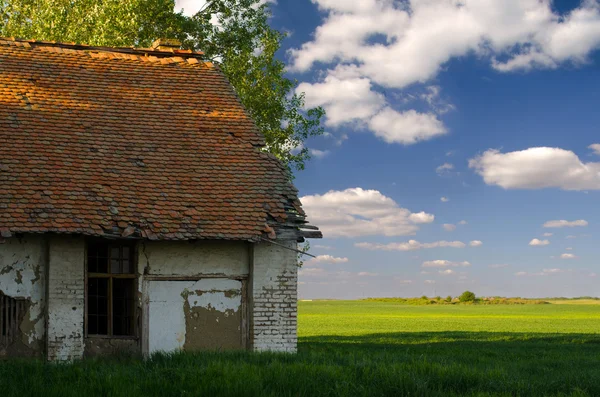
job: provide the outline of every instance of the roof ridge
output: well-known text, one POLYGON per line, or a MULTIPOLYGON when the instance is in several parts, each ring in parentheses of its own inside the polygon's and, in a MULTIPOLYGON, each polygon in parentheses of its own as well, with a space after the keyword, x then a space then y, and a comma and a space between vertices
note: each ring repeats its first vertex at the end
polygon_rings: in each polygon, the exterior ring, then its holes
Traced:
POLYGON ((161 58, 177 57, 186 58, 202 58, 205 52, 180 49, 162 49, 129 47, 94 46, 85 44, 81 44, 73 42, 62 42, 26 39, 11 37, 0 37, 0 45, 11 45, 28 48, 37 47, 51 47, 81 51, 93 51, 113 53, 121 53, 135 55, 155 56, 161 58))

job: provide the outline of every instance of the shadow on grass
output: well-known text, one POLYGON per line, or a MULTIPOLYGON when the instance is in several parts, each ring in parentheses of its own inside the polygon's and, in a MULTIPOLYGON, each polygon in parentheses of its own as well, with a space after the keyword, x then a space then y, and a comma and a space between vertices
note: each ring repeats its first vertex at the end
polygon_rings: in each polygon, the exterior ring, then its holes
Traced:
POLYGON ((202 352, 153 355, 148 361, 126 356, 88 360, 60 365, 49 365, 40 361, 16 361, 0 362, 0 396, 5 397, 50 395, 55 396, 174 396, 193 395, 222 396, 353 396, 422 396, 426 397, 471 396, 562 396, 583 397, 600 396, 600 334, 566 334, 463 332, 415 332, 381 333, 353 336, 328 335, 300 338, 299 354, 235 352, 202 352))
POLYGON ((587 344, 596 345, 600 348, 600 334, 578 333, 527 333, 505 332, 477 332, 455 331, 446 331, 442 332, 410 332, 378 333, 359 335, 324 335, 303 337, 299 339, 301 345, 323 346, 331 344, 337 347, 347 344, 358 345, 365 348, 386 348, 401 347, 407 345, 421 345, 459 343, 487 344, 522 345, 528 344, 573 345, 587 344))

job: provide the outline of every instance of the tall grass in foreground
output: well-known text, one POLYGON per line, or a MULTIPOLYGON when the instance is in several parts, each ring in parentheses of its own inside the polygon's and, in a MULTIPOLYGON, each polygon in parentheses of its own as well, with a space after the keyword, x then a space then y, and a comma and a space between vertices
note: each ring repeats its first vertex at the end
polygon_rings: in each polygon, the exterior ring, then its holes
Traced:
POLYGON ((252 396, 600 396, 600 306, 578 306, 531 305, 500 308, 495 306, 407 306, 369 302, 307 302, 300 305, 300 342, 298 355, 254 354, 245 352, 156 355, 146 361, 130 357, 83 361, 71 364, 50 365, 37 361, 0 361, 0 396, 252 396))

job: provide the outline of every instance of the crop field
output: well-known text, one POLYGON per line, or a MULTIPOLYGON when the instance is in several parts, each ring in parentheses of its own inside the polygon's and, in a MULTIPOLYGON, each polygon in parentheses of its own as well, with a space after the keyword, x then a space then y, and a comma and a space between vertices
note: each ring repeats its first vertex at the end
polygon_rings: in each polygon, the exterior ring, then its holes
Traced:
POLYGON ((600 396, 600 306, 597 301, 538 305, 404 305, 392 302, 352 301, 314 301, 299 303, 299 351, 297 355, 240 352, 157 355, 146 361, 131 357, 84 361, 72 364, 50 365, 37 361, 0 361, 0 396, 72 396, 91 395, 114 396, 215 396, 220 395, 245 396, 600 396))

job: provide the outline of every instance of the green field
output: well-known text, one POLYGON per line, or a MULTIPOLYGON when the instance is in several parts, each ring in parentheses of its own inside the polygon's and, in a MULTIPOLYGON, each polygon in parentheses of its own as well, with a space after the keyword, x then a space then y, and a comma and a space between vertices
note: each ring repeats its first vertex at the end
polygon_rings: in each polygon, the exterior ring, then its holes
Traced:
POLYGON ((82 362, 66 365, 52 365, 29 361, 0 361, 0 396, 35 396, 44 395, 67 396, 95 395, 110 396, 212 396, 216 395, 247 396, 580 396, 600 396, 600 304, 498 305, 467 305, 425 306, 401 305, 389 302, 345 301, 316 301, 299 303, 299 351, 298 355, 237 353, 206 353, 165 356, 158 355, 147 361, 126 357, 82 362))

